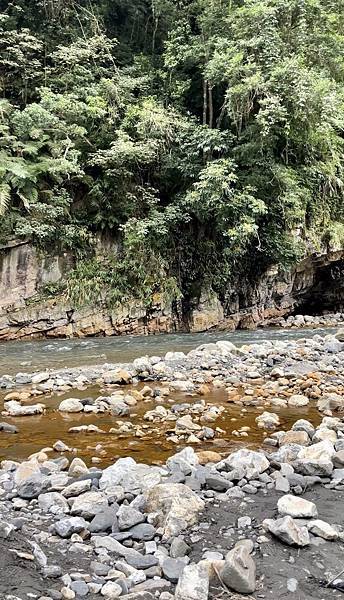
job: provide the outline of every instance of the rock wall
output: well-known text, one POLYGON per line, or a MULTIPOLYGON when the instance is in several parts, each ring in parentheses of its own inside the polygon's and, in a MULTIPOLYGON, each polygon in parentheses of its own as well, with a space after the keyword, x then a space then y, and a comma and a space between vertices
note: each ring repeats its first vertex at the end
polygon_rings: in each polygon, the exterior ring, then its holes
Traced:
POLYGON ((58 282, 73 264, 73 256, 43 256, 26 242, 13 242, 5 247, 0 247, 0 340, 40 337, 82 337, 98 335, 151 334, 181 331, 204 331, 213 328, 225 329, 250 328, 277 322, 283 317, 297 312, 318 314, 325 310, 344 310, 344 251, 331 252, 309 257, 289 271, 282 271, 276 267, 271 268, 255 280, 242 280, 231 289, 223 303, 213 292, 204 292, 193 304, 193 308, 185 315, 173 305, 164 305, 158 294, 149 310, 133 302, 113 310, 97 307, 77 309, 60 297, 48 300, 41 300, 39 293, 45 284, 58 282))

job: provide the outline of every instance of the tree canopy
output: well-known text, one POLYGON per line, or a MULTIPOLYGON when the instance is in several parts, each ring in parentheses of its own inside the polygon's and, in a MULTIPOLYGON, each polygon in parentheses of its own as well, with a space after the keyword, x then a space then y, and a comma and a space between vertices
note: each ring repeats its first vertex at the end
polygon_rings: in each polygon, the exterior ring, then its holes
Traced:
POLYGON ((344 0, 87 0, 0 0, 0 238, 22 237, 49 251, 72 250, 78 258, 77 267, 68 280, 68 292, 75 301, 120 301, 135 297, 149 304, 155 292, 174 298, 195 298, 205 286, 214 289, 224 301, 241 275, 252 278, 274 263, 286 266, 324 247, 333 248, 344 243, 343 165, 344 93, 344 0), (94 253, 100 231, 120 241, 120 251, 100 256, 94 253))

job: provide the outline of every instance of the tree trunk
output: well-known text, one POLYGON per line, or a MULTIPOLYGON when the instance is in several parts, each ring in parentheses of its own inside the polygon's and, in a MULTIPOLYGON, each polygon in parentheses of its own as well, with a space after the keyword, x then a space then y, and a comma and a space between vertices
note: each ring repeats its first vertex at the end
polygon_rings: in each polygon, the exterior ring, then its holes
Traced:
POLYGON ((213 102, 213 88, 208 81, 208 87, 209 107, 209 127, 212 128, 213 128, 214 115, 213 102))
POLYGON ((203 125, 206 125, 207 123, 208 102, 207 97, 208 99, 208 82, 204 77, 203 82, 203 125))

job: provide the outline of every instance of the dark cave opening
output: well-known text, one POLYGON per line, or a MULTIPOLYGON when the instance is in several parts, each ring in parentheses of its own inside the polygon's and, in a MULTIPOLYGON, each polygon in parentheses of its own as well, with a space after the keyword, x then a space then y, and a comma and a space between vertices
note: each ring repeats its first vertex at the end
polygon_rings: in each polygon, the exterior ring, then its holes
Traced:
POLYGON ((344 312, 344 260, 338 260, 327 265, 321 266, 315 269, 313 277, 308 286, 304 284, 300 286, 300 282, 296 276, 295 283, 294 296, 296 299, 294 311, 290 314, 294 315, 298 314, 315 316, 327 313, 344 312))

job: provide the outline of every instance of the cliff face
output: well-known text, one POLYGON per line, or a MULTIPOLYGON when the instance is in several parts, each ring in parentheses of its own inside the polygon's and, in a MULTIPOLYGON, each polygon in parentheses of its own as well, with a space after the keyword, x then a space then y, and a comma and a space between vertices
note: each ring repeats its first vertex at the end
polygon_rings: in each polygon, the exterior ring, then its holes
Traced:
POLYGON ((6 340, 33 337, 71 337, 76 336, 138 334, 184 331, 204 331, 214 327, 225 329, 254 328, 260 325, 276 322, 282 317, 297 312, 304 314, 319 314, 323 311, 344 311, 344 250, 308 257, 291 270, 283 272, 277 268, 271 268, 256 281, 244 280, 230 291, 230 300, 223 305, 212 292, 203 293, 186 316, 178 307, 163 304, 158 295, 154 298, 153 305, 148 309, 133 303, 111 310, 99 307, 76 308, 60 296, 44 300, 40 292, 45 285, 60 282, 73 264, 73 256, 46 256, 39 253, 30 244, 23 242, 14 242, 0 249, 0 340, 6 340))

